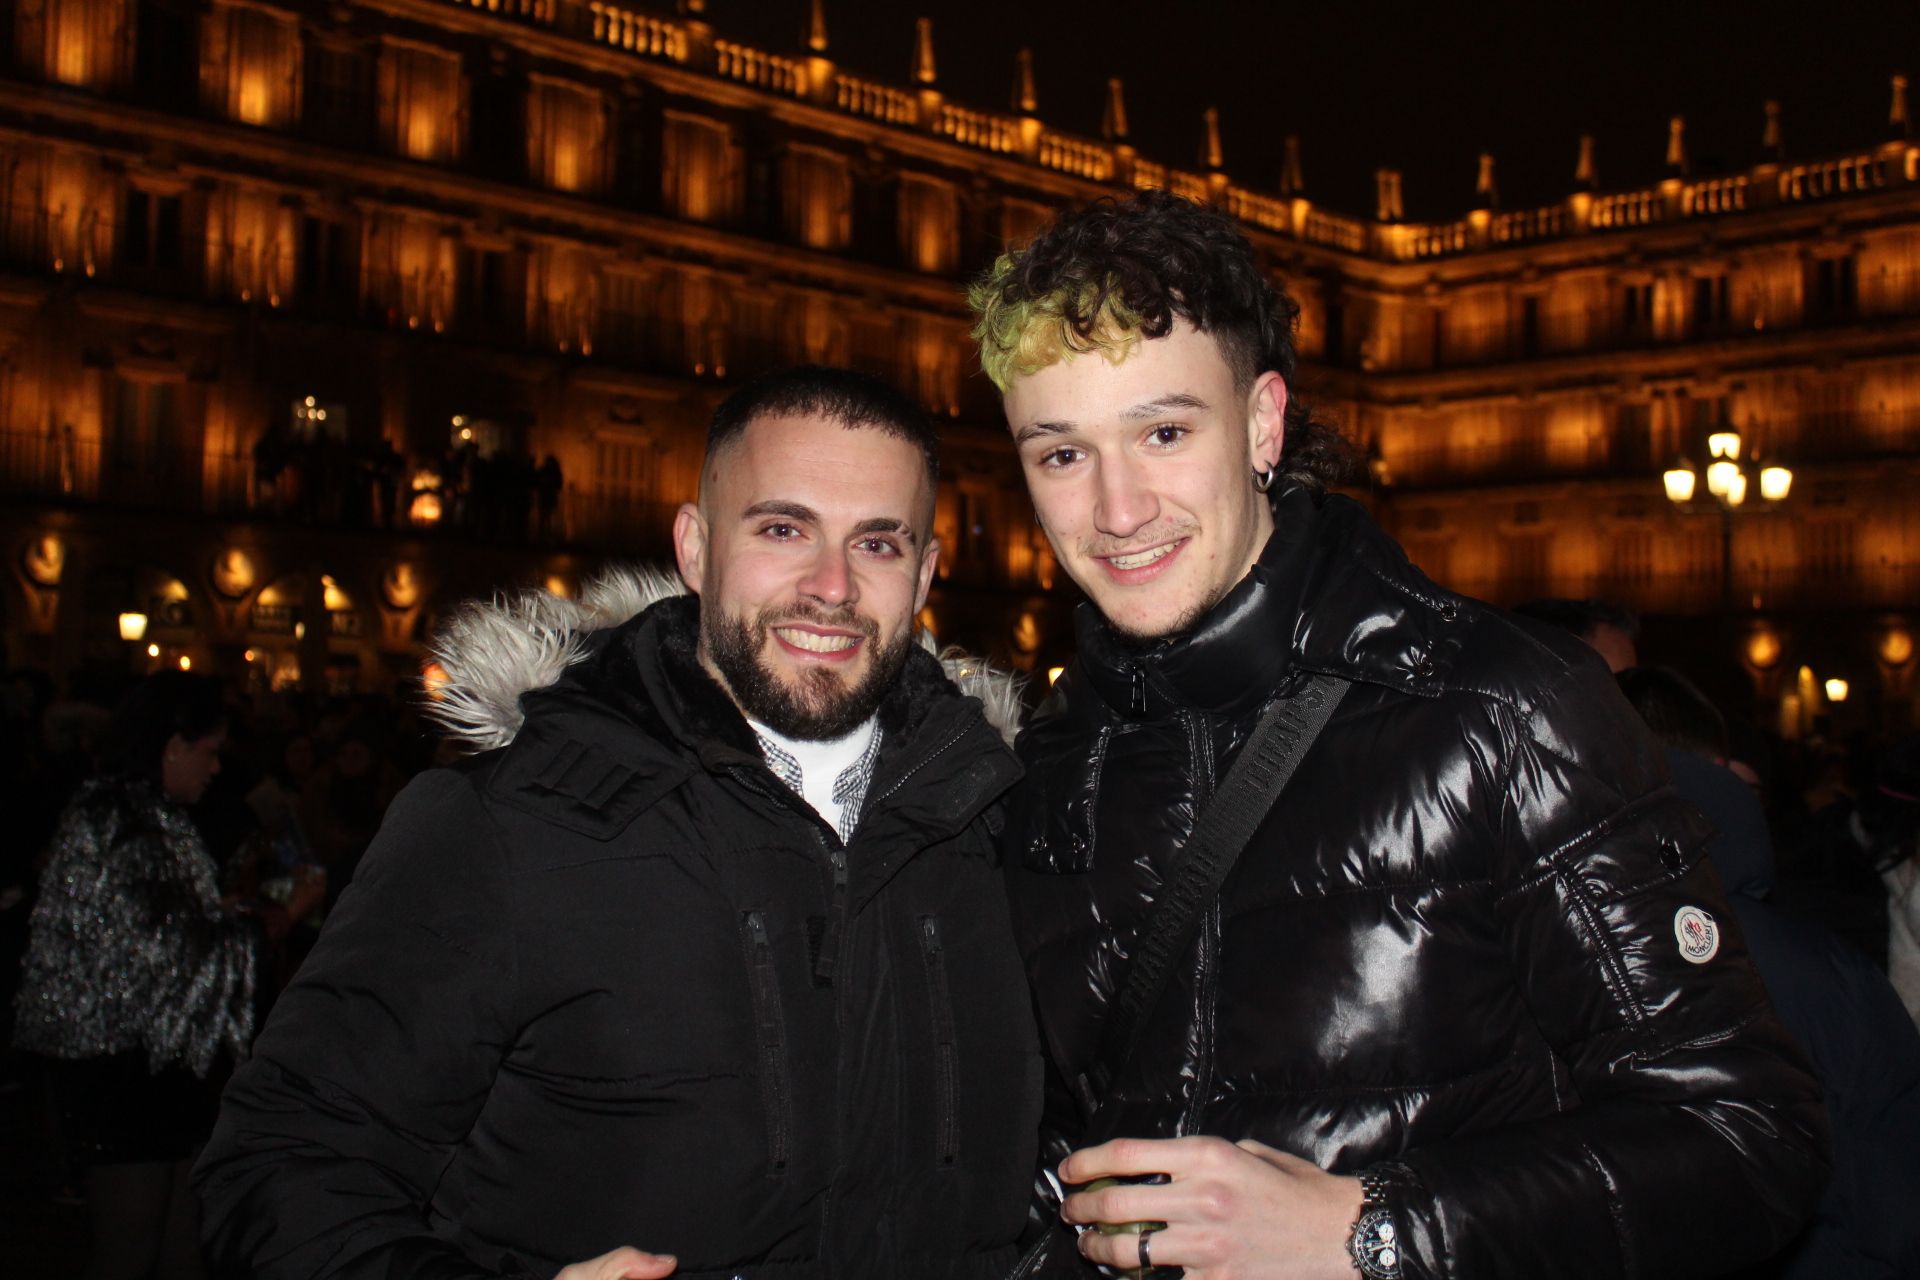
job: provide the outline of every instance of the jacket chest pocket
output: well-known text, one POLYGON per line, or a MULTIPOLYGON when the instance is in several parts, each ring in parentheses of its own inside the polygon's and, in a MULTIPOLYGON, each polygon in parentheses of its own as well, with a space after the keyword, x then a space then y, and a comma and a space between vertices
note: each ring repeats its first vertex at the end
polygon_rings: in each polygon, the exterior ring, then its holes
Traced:
POLYGON ((742 917, 741 932, 751 987, 760 1091, 766 1119, 770 1177, 784 1176, 789 1161, 791 1138, 791 1083, 789 1078, 786 1025, 768 927, 764 912, 754 911, 742 917))
POLYGON ((937 916, 923 915, 916 921, 929 995, 929 1006, 934 1038, 935 1131, 934 1135, 937 1168, 953 1168, 957 1158, 957 1040, 945 950, 937 916))

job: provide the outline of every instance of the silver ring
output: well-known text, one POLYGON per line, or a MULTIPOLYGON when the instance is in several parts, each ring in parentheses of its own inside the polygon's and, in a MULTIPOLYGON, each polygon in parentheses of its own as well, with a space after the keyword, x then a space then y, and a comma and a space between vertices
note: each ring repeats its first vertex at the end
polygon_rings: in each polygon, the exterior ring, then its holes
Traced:
POLYGON ((1149 1238, 1159 1228, 1150 1226, 1142 1229, 1138 1234, 1139 1269, 1143 1272, 1151 1271, 1153 1265, 1151 1261, 1149 1238))

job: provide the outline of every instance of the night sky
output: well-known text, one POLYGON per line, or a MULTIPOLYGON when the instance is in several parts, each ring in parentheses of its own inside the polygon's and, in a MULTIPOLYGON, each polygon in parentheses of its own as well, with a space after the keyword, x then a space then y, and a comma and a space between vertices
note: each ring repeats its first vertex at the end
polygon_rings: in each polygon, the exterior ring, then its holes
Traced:
MULTIPOLYGON (((1779 100, 1789 161, 1870 145, 1884 139, 1890 75, 1900 71, 1920 85, 1920 3, 1883 0, 1587 5, 1554 0, 1470 4, 1170 2, 1057 3, 1038 0, 825 0, 832 56, 844 69, 906 83, 916 15, 933 17, 940 89, 964 104, 1005 110, 1010 104, 1017 47, 1033 48, 1041 116, 1050 124, 1098 137, 1106 77, 1123 77, 1134 144, 1149 158, 1191 167, 1198 160, 1204 108, 1219 106, 1228 171, 1240 182, 1268 191, 1278 183, 1284 134, 1300 135, 1308 196, 1340 209, 1371 215, 1375 167, 1400 167, 1409 218, 1451 217, 1473 206, 1478 153, 1493 151, 1504 208, 1551 202, 1570 192, 1580 133, 1595 134, 1601 187, 1620 190, 1662 178, 1668 117, 1683 114, 1696 173, 1743 169, 1760 159, 1764 100, 1779 100)), ((808 0, 709 0, 706 16, 718 34, 782 53, 801 50, 808 0)))

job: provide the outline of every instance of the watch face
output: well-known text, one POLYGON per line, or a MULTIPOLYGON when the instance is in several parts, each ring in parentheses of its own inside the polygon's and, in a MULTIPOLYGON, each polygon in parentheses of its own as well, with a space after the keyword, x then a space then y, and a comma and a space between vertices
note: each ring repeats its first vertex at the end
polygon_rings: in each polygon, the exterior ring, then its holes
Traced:
POLYGON ((1355 1225, 1350 1250, 1354 1261, 1363 1275, 1371 1280, 1396 1280, 1400 1275, 1400 1243, 1390 1214, 1385 1208, 1374 1208, 1366 1212, 1355 1225))

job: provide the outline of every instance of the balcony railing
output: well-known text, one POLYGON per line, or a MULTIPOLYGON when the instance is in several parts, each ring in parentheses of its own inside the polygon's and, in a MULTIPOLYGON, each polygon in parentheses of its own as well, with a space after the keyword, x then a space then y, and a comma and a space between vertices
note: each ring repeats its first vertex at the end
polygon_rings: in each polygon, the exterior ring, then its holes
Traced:
MULTIPOLYGON (((1601 435, 1585 438, 1534 433, 1485 442, 1450 441, 1442 438, 1382 450, 1394 487, 1406 489, 1444 489, 1548 482, 1557 480, 1646 477, 1649 495, 1659 494, 1659 471, 1667 459, 1655 456, 1649 427, 1615 427, 1601 435)), ((1872 461, 1920 455, 1920 410, 1821 413, 1779 418, 1741 429, 1764 441, 1769 454, 1789 459, 1794 466, 1872 461)))
POLYGON ((236 518, 327 528, 406 531, 411 535, 440 535, 511 546, 574 545, 639 556, 669 553, 672 515, 678 504, 567 489, 544 503, 535 487, 508 479, 463 487, 453 483, 431 489, 432 500, 423 503, 407 479, 419 469, 390 457, 384 466, 341 445, 299 447, 275 460, 121 442, 104 447, 101 440, 59 431, 48 433, 0 432, 0 497, 76 506, 236 518))
MULTIPOLYGON (((392 532, 507 548, 571 548, 667 564, 673 562, 672 526, 680 497, 641 497, 595 487, 594 481, 566 486, 546 499, 525 469, 460 467, 437 461, 356 455, 344 445, 329 442, 283 447, 273 458, 121 445, 103 449, 101 441, 58 430, 52 433, 0 432, 0 500, 86 508, 211 517, 342 531, 392 532), (411 478, 428 471, 437 478, 417 490, 411 478)), ((1036 588, 1041 558, 1027 543, 1006 544, 985 532, 944 581, 957 586, 1030 590, 1036 588)))
POLYGON ((1513 318, 1469 321, 1442 319, 1437 344, 1411 343, 1382 372, 1460 368, 1706 341, 1754 340, 1779 332, 1920 315, 1920 270, 1866 265, 1859 270, 1847 296, 1821 297, 1816 280, 1808 280, 1796 295, 1778 291, 1763 297, 1735 296, 1729 315, 1707 318, 1688 316, 1682 323, 1657 326, 1648 318, 1628 318, 1623 305, 1567 307, 1541 311, 1530 329, 1515 307, 1513 318))
MULTIPOLYGON (((1507 607, 1524 601, 1543 598, 1600 598, 1627 604, 1641 613, 1695 616, 1717 613, 1726 597, 1717 556, 1681 570, 1633 575, 1603 573, 1582 575, 1482 575, 1444 580, 1442 586, 1507 607)), ((1747 605, 1757 596, 1762 610, 1818 610, 1908 607, 1920 594, 1920 564, 1825 566, 1742 560, 1734 566, 1732 597, 1747 605)))

